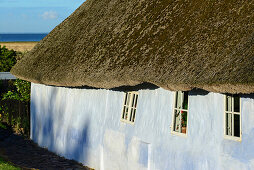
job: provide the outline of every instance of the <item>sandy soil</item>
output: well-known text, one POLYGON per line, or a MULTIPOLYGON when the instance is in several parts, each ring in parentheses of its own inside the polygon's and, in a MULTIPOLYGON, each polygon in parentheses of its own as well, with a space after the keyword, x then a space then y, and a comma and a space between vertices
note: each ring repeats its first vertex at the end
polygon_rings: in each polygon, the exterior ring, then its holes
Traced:
POLYGON ((12 49, 16 51, 20 51, 22 52, 29 51, 39 42, 0 42, 1 47, 2 46, 6 46, 8 49, 12 49))

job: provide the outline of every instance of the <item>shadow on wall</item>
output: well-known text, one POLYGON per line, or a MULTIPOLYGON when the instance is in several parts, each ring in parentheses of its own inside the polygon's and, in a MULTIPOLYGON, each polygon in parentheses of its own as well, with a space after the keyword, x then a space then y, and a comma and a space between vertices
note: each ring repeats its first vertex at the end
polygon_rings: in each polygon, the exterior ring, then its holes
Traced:
POLYGON ((191 96, 198 96, 199 95, 204 96, 209 94, 209 92, 205 90, 196 88, 192 90, 189 92, 190 97, 191 96))
MULTIPOLYGON (((161 88, 151 83, 145 82, 140 84, 139 84, 135 86, 122 86, 109 89, 107 90, 118 91, 135 91, 148 89, 149 90, 154 90, 159 88, 161 88)), ((62 88, 77 89, 91 89, 98 90, 102 88, 98 88, 87 86, 84 86, 80 87, 64 87, 62 88)), ((53 85, 52 87, 54 87, 53 85)))
POLYGON ((89 121, 86 121, 86 122, 82 128, 80 129, 76 129, 72 128, 67 130, 67 143, 65 144, 65 148, 66 154, 65 154, 67 158, 76 160, 80 162, 86 162, 87 158, 87 151, 89 143, 89 134, 88 136, 89 130, 89 121))
POLYGON ((150 90, 154 90, 159 88, 159 87, 151 83, 144 82, 144 83, 136 85, 137 86, 122 86, 110 89, 110 90, 115 91, 131 91, 146 90, 144 89, 150 90))
MULTIPOLYGON (((114 88, 109 89, 109 90, 116 91, 131 91, 146 90, 154 90, 159 88, 161 88, 151 83, 145 82, 140 84, 139 84, 135 86, 122 86, 114 88)), ((209 94, 210 92, 199 88, 195 88, 191 90, 190 91, 189 95, 194 96, 200 95, 204 96, 209 94)), ((93 89, 98 90, 102 88, 98 88, 87 86, 83 86, 81 87, 64 87, 62 88, 79 89, 93 89)), ((252 94, 240 94, 241 97, 245 98, 249 98, 254 99, 254 93, 250 93, 252 94)), ((221 94, 225 94, 227 93, 223 93, 221 94)), ((56 86, 51 86, 54 87, 56 86)))
POLYGON ((33 123, 32 132, 31 138, 42 147, 45 147, 54 152, 69 159, 73 159, 84 163, 87 159, 87 149, 89 139, 88 132, 89 132, 90 120, 84 120, 84 123, 77 129, 72 126, 74 122, 70 121, 66 125, 66 112, 67 100, 56 101, 57 99, 58 92, 57 88, 51 88, 49 95, 51 96, 46 96, 43 100, 39 101, 39 104, 32 100, 31 103, 31 107, 33 115, 31 119, 33 123), (56 102, 60 102, 56 105, 56 102))
MULTIPOLYGON (((192 90, 189 92, 190 97, 191 96, 198 96, 199 95, 204 96, 209 94, 211 92, 201 89, 196 88, 192 90)), ((252 94, 238 94, 243 98, 245 98, 254 99, 254 93, 250 93, 252 94)), ((225 93, 220 93, 225 95, 227 94, 225 93)))
POLYGON ((241 94, 239 95, 243 98, 251 99, 254 99, 254 93, 250 93, 252 94, 241 94))

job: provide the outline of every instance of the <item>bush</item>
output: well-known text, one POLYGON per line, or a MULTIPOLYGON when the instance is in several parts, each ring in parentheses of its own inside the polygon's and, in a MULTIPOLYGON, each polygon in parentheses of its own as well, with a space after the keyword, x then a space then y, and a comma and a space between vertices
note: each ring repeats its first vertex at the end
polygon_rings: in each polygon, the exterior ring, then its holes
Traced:
MULTIPOLYGON (((16 132, 29 136, 30 126, 30 82, 18 79, 16 80, 8 80, 0 81, 0 123, 5 122, 9 125, 13 127, 16 132)), ((1 47, 0 45, 0 72, 9 72, 14 65, 16 64, 17 60, 23 56, 23 53, 17 52, 13 50, 8 50, 5 46, 1 47)))
POLYGON ((15 88, 4 93, 3 92, 2 98, 0 104, 0 120, 7 123, 9 125, 13 127, 16 132, 24 135, 29 136, 30 126, 30 112, 29 108, 30 104, 30 82, 24 81, 25 80, 16 79, 13 84, 15 88))
POLYGON ((9 72, 11 70, 12 66, 14 66, 16 64, 16 60, 17 52, 13 50, 8 50, 5 46, 1 47, 0 45, 0 72, 9 72))
POLYGON ((14 90, 8 91, 7 93, 3 94, 2 100, 8 100, 8 99, 12 100, 16 100, 24 102, 29 102, 30 100, 30 91, 31 83, 23 80, 18 79, 14 81, 14 86, 17 88, 14 90))

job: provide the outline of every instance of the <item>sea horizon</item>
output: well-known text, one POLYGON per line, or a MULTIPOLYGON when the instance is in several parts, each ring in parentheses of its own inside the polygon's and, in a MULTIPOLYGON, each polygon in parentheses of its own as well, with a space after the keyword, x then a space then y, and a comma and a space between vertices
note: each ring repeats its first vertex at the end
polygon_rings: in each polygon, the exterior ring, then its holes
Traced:
POLYGON ((0 42, 36 42, 41 40, 49 33, 0 33, 0 42))

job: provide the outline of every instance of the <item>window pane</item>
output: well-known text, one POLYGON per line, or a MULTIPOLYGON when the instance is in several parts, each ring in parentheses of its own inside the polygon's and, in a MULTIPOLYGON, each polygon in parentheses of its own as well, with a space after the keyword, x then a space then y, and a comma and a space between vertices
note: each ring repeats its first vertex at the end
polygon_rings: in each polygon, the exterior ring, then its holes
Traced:
POLYGON ((131 107, 134 107, 135 97, 137 95, 133 94, 132 99, 131 107))
POLYGON ((178 91, 176 93, 176 99, 175 108, 176 108, 180 109, 181 107, 182 102, 181 104, 182 98, 182 92, 178 91))
POLYGON ((136 121, 135 120, 136 109, 134 109, 133 117, 132 122, 136 121))
POLYGON ((188 110, 188 92, 184 92, 183 106, 183 109, 188 110))
POLYGON ((133 108, 131 108, 130 117, 129 116, 129 121, 132 121, 133 112, 133 108))
POLYGON ((131 93, 128 93, 127 101, 127 105, 130 106, 131 102, 131 93))
POLYGON ((234 136, 236 137, 240 137, 240 115, 234 114, 234 136))
POLYGON ((125 118, 126 121, 128 118, 128 107, 126 107, 125 118))
POLYGON ((136 109, 137 105, 138 95, 136 95, 135 107, 136 109))
POLYGON ((232 97, 230 96, 226 96, 226 111, 228 111, 232 112, 232 97))
POLYGON ((185 111, 181 111, 182 118, 181 123, 181 133, 186 133, 187 129, 187 112, 185 111))
POLYGON ((122 119, 126 118, 125 117, 126 106, 124 106, 123 110, 122 119))
POLYGON ((127 101, 128 93, 125 94, 125 98, 124 105, 128 104, 127 103, 127 101))
POLYGON ((240 112, 240 99, 239 95, 234 95, 234 112, 240 112))
POLYGON ((173 130, 177 132, 180 132, 180 110, 175 110, 175 114, 174 125, 174 129, 173 130))
POLYGON ((232 136, 232 114, 230 113, 226 113, 226 135, 232 136))

